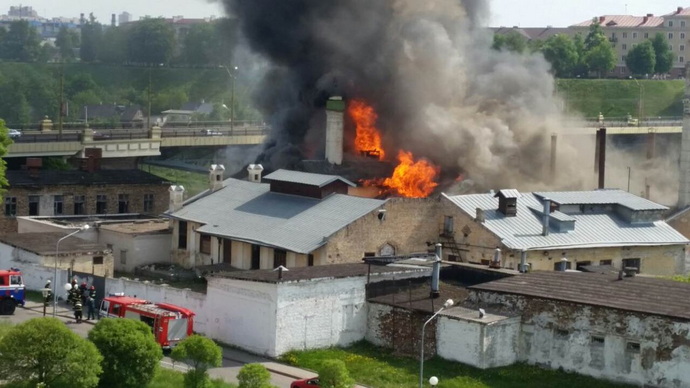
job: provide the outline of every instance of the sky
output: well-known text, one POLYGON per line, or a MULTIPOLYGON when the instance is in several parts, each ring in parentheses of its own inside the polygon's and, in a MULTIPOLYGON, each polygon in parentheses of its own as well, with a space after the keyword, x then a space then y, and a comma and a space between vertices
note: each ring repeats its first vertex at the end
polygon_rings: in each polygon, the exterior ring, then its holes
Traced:
MULTIPOLYGON (((650 13, 657 15, 669 14, 679 6, 685 6, 680 0, 619 0, 491 0, 491 14, 488 24, 495 27, 502 26, 538 27, 550 25, 554 27, 563 27, 581 22, 603 14, 627 14, 640 16, 650 13)), ((141 0, 10 0, 1 2, 0 14, 6 14, 11 5, 31 6, 43 17, 79 17, 80 12, 87 15, 92 11, 100 22, 109 23, 111 13, 119 14, 125 11, 133 14, 135 20, 143 16, 162 16, 169 17, 180 15, 191 18, 197 18, 224 15, 221 6, 212 0, 169 0, 165 1, 141 0)))

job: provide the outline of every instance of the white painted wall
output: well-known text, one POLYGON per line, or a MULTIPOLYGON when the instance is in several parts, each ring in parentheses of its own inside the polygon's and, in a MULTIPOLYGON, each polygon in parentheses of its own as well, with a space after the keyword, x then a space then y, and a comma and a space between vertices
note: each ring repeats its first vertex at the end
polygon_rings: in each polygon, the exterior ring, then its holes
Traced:
POLYGON ((345 346, 364 338, 366 332, 368 311, 365 299, 365 289, 366 277, 353 277, 349 278, 316 280, 305 282, 282 283, 278 287, 277 324, 277 341, 273 357, 294 349, 311 349, 332 346, 345 346))
POLYGON ((99 243, 112 245, 112 252, 114 259, 114 263, 116 271, 134 272, 135 267, 142 265, 156 263, 167 263, 171 262, 171 253, 169 249, 171 236, 169 233, 162 233, 134 235, 103 229, 99 230, 99 243), (126 263, 123 264, 121 255, 123 250, 126 250, 126 263))
POLYGON ((277 289, 276 284, 219 278, 208 278, 206 310, 207 309, 208 322, 205 333, 207 336, 226 343, 235 345, 255 353, 270 356, 276 356, 276 321, 277 289))

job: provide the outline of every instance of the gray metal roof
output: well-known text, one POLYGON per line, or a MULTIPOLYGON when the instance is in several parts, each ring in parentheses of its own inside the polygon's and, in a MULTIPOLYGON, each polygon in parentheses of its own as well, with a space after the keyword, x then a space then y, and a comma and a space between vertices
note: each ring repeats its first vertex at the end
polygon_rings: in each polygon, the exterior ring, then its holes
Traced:
POLYGON ((265 176, 264 179, 268 180, 298 183, 314 186, 322 187, 337 180, 341 181, 354 188, 356 185, 348 180, 339 176, 310 173, 280 169, 265 176))
POLYGON ((614 189, 606 189, 602 190, 562 192, 535 192, 534 195, 542 198, 549 197, 552 201, 562 205, 595 205, 618 204, 633 210, 668 210, 668 207, 656 203, 641 197, 634 195, 622 190, 614 189))
MULTIPOLYGON (((491 194, 479 194, 450 196, 442 195, 472 217, 476 217, 476 208, 484 210, 484 226, 501 239, 503 244, 510 249, 524 250, 560 248, 574 248, 643 245, 647 246, 685 244, 690 242, 664 221, 629 224, 612 212, 577 214, 570 214, 566 216, 575 220, 574 231, 558 232, 552 228, 548 236, 542 236, 541 217, 529 209, 542 207, 540 200, 531 193, 524 193, 517 201, 517 216, 507 217, 498 211, 498 200, 491 194)), ((560 193, 540 193, 553 198, 560 193)), ((586 197, 589 192, 584 192, 586 197)))
POLYGON ((255 183, 231 178, 224 181, 224 188, 199 198, 195 201, 188 203, 180 210, 171 214, 175 218, 197 222, 204 224, 197 232, 219 236, 266 246, 270 246, 300 253, 307 254, 325 244, 329 236, 382 205, 385 201, 338 194, 333 194, 321 200, 313 198, 269 192, 270 185, 265 183, 255 183))
POLYGON ((502 196, 505 198, 520 198, 521 196, 518 190, 514 189, 502 189, 504 190, 500 190, 494 195, 497 196, 502 196))

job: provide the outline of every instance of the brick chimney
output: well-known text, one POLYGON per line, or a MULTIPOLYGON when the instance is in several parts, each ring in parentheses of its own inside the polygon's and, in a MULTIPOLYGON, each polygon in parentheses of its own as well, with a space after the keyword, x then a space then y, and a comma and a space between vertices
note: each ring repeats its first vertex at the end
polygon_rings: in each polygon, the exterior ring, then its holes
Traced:
POLYGON ((603 24, 605 20, 605 16, 599 16, 598 20, 599 24, 603 24))
POLYGON ((676 14, 680 14, 683 10, 684 8, 680 6, 678 6, 677 9, 676 14))
POLYGON ((209 188, 211 192, 214 192, 222 188, 223 188, 223 177, 225 169, 223 165, 212 164, 209 170, 209 188))
POLYGON ((185 190, 183 186, 179 185, 171 185, 169 188, 169 199, 170 197, 169 206, 169 212, 175 212, 182 209, 184 200, 184 194, 185 190))
POLYGON ((100 171, 101 167, 102 153, 102 148, 86 148, 84 151, 84 158, 82 161, 80 169, 87 172, 92 173, 100 171))
POLYGON ((27 158, 26 162, 26 166, 28 171, 29 176, 32 178, 38 178, 40 174, 40 172, 42 165, 42 159, 40 158, 27 158))

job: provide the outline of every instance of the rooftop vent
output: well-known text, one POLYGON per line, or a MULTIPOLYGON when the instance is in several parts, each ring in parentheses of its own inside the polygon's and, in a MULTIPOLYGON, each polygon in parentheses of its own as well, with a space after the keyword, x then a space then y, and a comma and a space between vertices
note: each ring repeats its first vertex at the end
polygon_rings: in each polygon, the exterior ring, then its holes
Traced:
POLYGON ((508 217, 517 216, 517 200, 520 196, 519 191, 512 189, 506 190, 501 190, 493 196, 499 198, 498 210, 506 216, 508 217))

